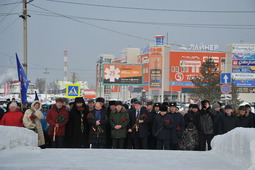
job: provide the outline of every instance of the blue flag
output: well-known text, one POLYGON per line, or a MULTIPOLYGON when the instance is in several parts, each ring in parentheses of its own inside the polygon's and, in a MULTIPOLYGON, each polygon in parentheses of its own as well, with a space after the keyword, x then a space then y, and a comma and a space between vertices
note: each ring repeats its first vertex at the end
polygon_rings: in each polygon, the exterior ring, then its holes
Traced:
POLYGON ((21 94, 22 104, 25 105, 27 104, 27 91, 29 84, 24 70, 23 67, 20 62, 18 56, 16 52, 17 69, 18 71, 18 78, 20 82, 21 86, 21 94))
POLYGON ((35 97, 34 101, 39 101, 39 98, 37 92, 35 90, 35 97))

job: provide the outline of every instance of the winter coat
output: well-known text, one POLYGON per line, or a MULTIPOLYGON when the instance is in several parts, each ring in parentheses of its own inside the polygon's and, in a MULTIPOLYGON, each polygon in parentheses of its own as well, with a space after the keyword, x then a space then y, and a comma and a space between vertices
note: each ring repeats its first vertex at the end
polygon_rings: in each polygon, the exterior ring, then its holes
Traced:
POLYGON ((70 112, 69 116, 68 129, 68 135, 70 138, 70 146, 76 148, 84 147, 87 148, 89 147, 88 140, 89 127, 88 123, 86 119, 88 113, 88 109, 86 105, 83 106, 84 110, 82 112, 78 110, 76 106, 74 106, 70 112))
POLYGON ((225 113, 224 115, 220 117, 219 125, 218 130, 219 134, 224 134, 233 129, 237 127, 239 127, 239 121, 237 117, 232 114, 229 116, 225 113))
POLYGON ((98 127, 96 124, 96 110, 91 111, 87 116, 87 120, 89 125, 89 142, 90 144, 97 143, 99 140, 101 144, 102 143, 106 144, 107 141, 106 136, 106 126, 108 122, 107 113, 108 112, 104 109, 102 109, 100 114, 101 114, 100 124, 98 127))
POLYGON ((0 107, 0 121, 5 113, 4 110, 0 107))
POLYGON ((174 127, 171 132, 172 138, 172 143, 174 144, 178 144, 182 136, 182 134, 185 128, 185 125, 184 120, 182 114, 178 112, 174 112, 174 113, 169 112, 168 114, 172 115, 172 116, 174 120, 174 127))
POLYGON ((0 122, 0 125, 9 126, 11 126, 24 127, 23 122, 22 120, 24 115, 23 114, 23 113, 17 110, 13 112, 9 112, 5 113, 0 122))
POLYGON ((193 111, 189 111, 184 115, 185 129, 187 127, 188 123, 192 122, 193 124, 194 122, 194 117, 195 113, 193 111))
POLYGON ((56 123, 58 116, 62 115, 66 118, 60 123, 59 122, 59 127, 56 132, 56 136, 65 136, 65 126, 69 119, 68 111, 64 108, 62 108, 58 110, 55 105, 49 110, 49 111, 47 115, 46 119, 49 125, 48 133, 49 135, 53 135, 54 133, 54 129, 57 122, 56 123))
POLYGON ((255 126, 254 125, 253 120, 251 115, 245 116, 246 115, 242 116, 241 115, 236 118, 238 118, 240 127, 247 127, 251 128, 255 126))
POLYGON ((224 113, 220 111, 215 111, 216 115, 214 119, 214 135, 218 135, 220 133, 218 131, 219 123, 221 116, 224 116, 224 113))
POLYGON ((140 115, 138 119, 136 116, 136 110, 134 109, 130 111, 129 116, 130 120, 129 125, 129 129, 132 129, 132 131, 130 135, 133 138, 135 135, 135 133, 138 133, 138 137, 140 138, 144 138, 148 137, 149 132, 149 128, 148 124, 150 120, 147 109, 143 107, 140 110, 140 115), (138 132, 136 132, 135 124, 139 125, 138 126, 138 132), (144 122, 143 123, 139 123, 138 120, 144 120, 144 122))
POLYGON ((180 149, 183 150, 195 150, 199 145, 199 139, 198 132, 195 126, 194 127, 192 130, 186 129, 183 134, 181 140, 180 145, 180 149))
POLYGON ((38 146, 44 145, 45 143, 44 135, 42 127, 40 120, 41 119, 43 118, 43 115, 41 111, 40 112, 41 107, 41 103, 37 101, 34 101, 31 105, 31 109, 27 109, 25 112, 23 119, 24 126, 29 129, 34 130, 37 134, 38 132, 38 146), (40 104, 40 108, 39 109, 35 109, 34 104, 38 103, 40 104), (35 118, 33 119, 30 118, 33 116, 35 116, 35 118))
POLYGON ((110 113, 110 117, 109 121, 111 126, 111 137, 114 138, 126 138, 127 131, 127 127, 129 122, 129 117, 126 109, 124 107, 119 111, 121 112, 117 112, 117 110, 115 109, 110 113), (121 128, 119 129, 115 129, 116 124, 117 125, 121 125, 121 128))
POLYGON ((40 120, 42 125, 43 130, 46 132, 48 131, 49 125, 47 122, 46 118, 49 110, 49 105, 47 104, 43 104, 42 107, 44 107, 44 106, 48 108, 48 110, 44 112, 42 109, 43 118, 40 120))
POLYGON ((171 114, 164 114, 166 115, 157 114, 155 117, 153 125, 152 132, 155 137, 160 140, 171 140, 171 128, 172 130, 175 126, 174 120, 171 114))
POLYGON ((201 134, 214 134, 214 119, 216 115, 216 114, 213 109, 209 108, 208 108, 205 110, 203 109, 199 111, 199 112, 195 114, 194 119, 195 117, 194 124, 195 124, 197 129, 200 135, 201 134))

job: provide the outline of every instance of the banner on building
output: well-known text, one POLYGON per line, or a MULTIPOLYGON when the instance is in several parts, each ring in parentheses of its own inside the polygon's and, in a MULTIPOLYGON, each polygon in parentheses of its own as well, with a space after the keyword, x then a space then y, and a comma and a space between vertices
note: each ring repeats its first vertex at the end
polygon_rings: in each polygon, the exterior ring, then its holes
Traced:
POLYGON ((103 64, 102 66, 104 78, 103 76, 103 85, 136 85, 136 86, 144 84, 143 83, 143 65, 141 64, 103 64))
POLYGON ((150 88, 153 89, 161 89, 162 87, 162 56, 159 52, 156 56, 156 54, 150 56, 150 61, 149 65, 150 71, 150 88))

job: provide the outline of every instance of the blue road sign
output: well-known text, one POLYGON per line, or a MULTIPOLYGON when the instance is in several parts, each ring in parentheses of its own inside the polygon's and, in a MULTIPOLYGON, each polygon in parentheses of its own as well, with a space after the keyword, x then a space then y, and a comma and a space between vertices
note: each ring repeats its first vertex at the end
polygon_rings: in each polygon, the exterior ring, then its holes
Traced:
POLYGON ((223 84, 228 84, 232 82, 231 73, 221 73, 220 76, 220 83, 223 84))
POLYGON ((73 98, 80 97, 80 85, 78 84, 67 84, 66 87, 66 97, 69 98, 73 98))

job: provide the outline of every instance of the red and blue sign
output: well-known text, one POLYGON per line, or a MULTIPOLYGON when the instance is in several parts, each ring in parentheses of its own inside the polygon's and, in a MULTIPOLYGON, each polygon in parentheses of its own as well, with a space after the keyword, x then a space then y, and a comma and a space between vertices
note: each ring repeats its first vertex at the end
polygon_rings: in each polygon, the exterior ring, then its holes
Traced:
POLYGON ((221 92, 224 94, 229 94, 232 90, 231 85, 227 84, 223 84, 222 86, 221 84, 221 92))
POLYGON ((134 87, 133 86, 129 86, 128 89, 130 92, 134 92, 134 87))

